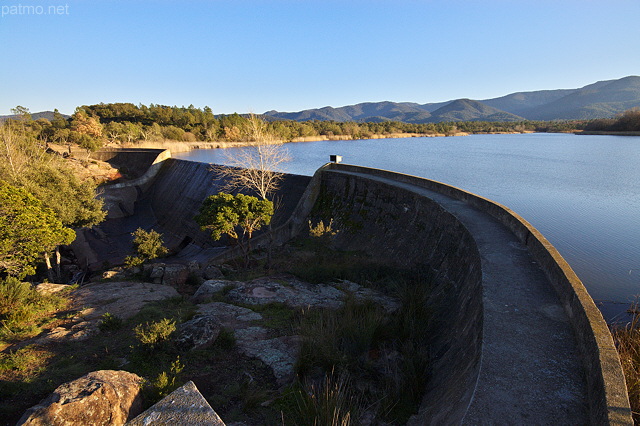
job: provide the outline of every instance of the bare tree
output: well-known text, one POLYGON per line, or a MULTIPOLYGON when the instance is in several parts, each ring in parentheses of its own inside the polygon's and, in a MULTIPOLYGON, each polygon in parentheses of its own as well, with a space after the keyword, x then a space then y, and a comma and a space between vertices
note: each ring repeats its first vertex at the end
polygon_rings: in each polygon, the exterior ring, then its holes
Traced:
POLYGON ((290 160, 288 150, 282 146, 281 142, 276 140, 263 121, 252 113, 248 120, 246 132, 249 140, 257 145, 226 153, 227 163, 232 167, 213 167, 218 177, 225 177, 227 182, 222 190, 247 189, 255 191, 261 199, 268 199, 279 187, 285 174, 280 171, 282 164, 290 160))
MULTIPOLYGON (((247 139, 257 144, 240 150, 227 151, 227 162, 231 167, 213 167, 218 177, 225 178, 227 182, 221 190, 226 191, 237 189, 248 189, 256 192, 262 200, 267 200, 271 197, 276 212, 280 207, 282 202, 278 199, 273 200, 273 196, 279 188, 285 174, 281 170, 282 164, 290 160, 289 153, 268 129, 266 123, 252 113, 245 129, 247 139)), ((267 252, 267 266, 271 267, 272 249, 274 238, 272 224, 270 221, 267 230, 269 241, 267 252)))

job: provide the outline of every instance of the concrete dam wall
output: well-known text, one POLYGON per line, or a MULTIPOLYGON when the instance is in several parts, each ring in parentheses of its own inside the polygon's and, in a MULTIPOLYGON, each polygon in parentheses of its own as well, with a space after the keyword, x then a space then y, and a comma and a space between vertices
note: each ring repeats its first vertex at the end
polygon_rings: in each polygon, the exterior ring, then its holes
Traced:
MULTIPOLYGON (((429 269, 435 278, 431 303, 435 320, 424 328, 431 335, 432 373, 419 414, 413 417, 411 424, 524 424, 557 423, 632 424, 628 399, 619 359, 606 324, 580 281, 551 244, 521 217, 499 204, 451 186, 424 179, 381 170, 338 164, 327 164, 312 177, 288 176, 280 193, 285 206, 275 223, 274 240, 282 243, 305 229, 308 218, 332 217, 341 228, 336 241, 342 248, 368 251, 373 256, 402 266, 429 269)), ((172 159, 156 162, 157 155, 147 164, 161 164, 151 175, 143 171, 131 184, 112 188, 114 217, 92 231, 82 232, 79 243, 97 268, 103 259, 121 260, 131 249, 131 233, 138 227, 164 232, 168 246, 186 261, 215 262, 227 258, 192 220, 203 198, 218 191, 222 183, 215 180, 209 165, 172 159)), ((255 245, 265 244, 266 237, 256 236, 255 245)))
POLYGON ((323 168, 316 211, 333 214, 344 227, 356 230, 342 240, 343 247, 368 248, 373 254, 407 265, 427 265, 436 272, 437 280, 433 304, 439 324, 431 325, 434 371, 419 415, 414 418, 414 424, 494 424, 557 423, 632 424, 622 368, 606 323, 579 279, 555 249, 537 230, 508 208, 476 195, 438 182, 381 170, 338 164, 329 164, 323 168))

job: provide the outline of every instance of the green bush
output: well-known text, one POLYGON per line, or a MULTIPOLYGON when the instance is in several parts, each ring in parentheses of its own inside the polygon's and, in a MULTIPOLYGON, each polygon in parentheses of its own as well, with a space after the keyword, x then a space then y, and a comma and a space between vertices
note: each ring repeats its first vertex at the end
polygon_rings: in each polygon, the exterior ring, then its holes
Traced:
POLYGON ((117 331, 123 327, 123 320, 119 317, 108 312, 103 314, 98 326, 99 330, 104 332, 109 331, 117 331))
POLYGON ((167 342, 171 336, 176 330, 176 322, 164 317, 160 321, 142 324, 137 325, 134 329, 135 337, 144 345, 154 347, 159 344, 167 342))
POLYGON ((23 282, 13 277, 8 276, 5 280, 0 281, 0 316, 5 316, 26 302, 32 295, 34 291, 29 283, 23 282))
POLYGON ((59 293, 55 294, 42 294, 33 289, 29 283, 25 283, 13 277, 0 280, 0 340, 17 340, 35 336, 41 331, 41 325, 54 319, 51 314, 57 311, 67 303, 67 299, 59 293))
POLYGON ((176 379, 184 369, 185 365, 180 362, 180 358, 178 356, 175 361, 171 363, 169 371, 162 371, 156 378, 145 383, 142 390, 144 403, 148 407, 152 405, 175 390, 178 386, 176 379))
POLYGON ((135 232, 130 235, 134 236, 133 245, 137 256, 128 256, 125 260, 126 265, 130 267, 138 266, 147 261, 155 259, 164 256, 168 253, 168 249, 164 245, 162 238, 162 235, 154 230, 148 231, 138 228, 135 232))
POLYGON ((143 264, 145 260, 138 256, 126 256, 124 260, 124 263, 126 267, 131 268, 139 266, 143 264))

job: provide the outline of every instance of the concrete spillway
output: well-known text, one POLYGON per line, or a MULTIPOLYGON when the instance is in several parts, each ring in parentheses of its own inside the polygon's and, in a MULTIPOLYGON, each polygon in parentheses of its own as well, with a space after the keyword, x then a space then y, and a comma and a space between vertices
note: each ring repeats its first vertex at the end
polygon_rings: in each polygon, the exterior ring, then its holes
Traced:
MULTIPOLYGON (((202 231, 193 219, 205 198, 220 191, 225 182, 217 177, 209 164, 173 159, 166 155, 166 151, 156 150, 146 150, 132 159, 121 153, 111 158, 108 153, 98 153, 99 157, 114 162, 116 166, 126 162, 128 169, 135 171, 136 179, 103 188, 101 195, 110 212, 106 221, 90 230, 80 230, 73 247, 81 263, 93 270, 101 269, 108 265, 122 264, 125 256, 132 254, 132 234, 138 227, 147 230, 153 229, 163 234, 165 244, 173 254, 171 261, 206 261, 224 248, 224 242, 214 242, 207 232, 202 231), (155 162, 160 155, 166 157, 161 161, 155 162)), ((272 220, 275 227, 290 216, 310 180, 308 176, 286 175, 281 187, 276 196, 281 200, 280 207, 272 220)))

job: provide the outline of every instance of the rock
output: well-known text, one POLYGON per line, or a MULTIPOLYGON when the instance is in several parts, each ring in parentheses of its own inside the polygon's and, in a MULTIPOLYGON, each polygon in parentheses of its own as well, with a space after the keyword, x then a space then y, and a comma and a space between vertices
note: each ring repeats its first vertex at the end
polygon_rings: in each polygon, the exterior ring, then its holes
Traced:
POLYGON ((233 287, 237 287, 239 283, 233 281, 223 280, 213 280, 213 279, 204 282, 193 295, 192 298, 196 303, 200 303, 206 300, 226 288, 233 287))
POLYGON ((73 322, 69 325, 52 329, 48 334, 40 336, 31 343, 36 344, 46 344, 53 341, 74 340, 83 340, 98 332, 98 323, 106 312, 121 318, 126 319, 136 314, 148 303, 180 296, 174 287, 148 283, 130 282, 103 282, 88 284, 69 293, 72 301, 72 308, 79 311, 73 322))
POLYGON ((35 286, 35 290, 40 293, 43 294, 53 294, 58 292, 69 288, 70 286, 65 284, 43 283, 42 283, 35 286))
POLYGON ((198 306, 198 310, 201 314, 214 316, 222 325, 223 327, 233 329, 240 327, 246 326, 246 323, 262 320, 262 315, 249 309, 221 302, 212 302, 210 303, 198 306))
POLYGON ((23 425, 123 425, 127 420, 139 414, 142 410, 140 392, 141 378, 135 374, 123 371, 102 370, 93 372, 71 382, 66 383, 58 387, 53 393, 38 404, 26 411, 17 424, 23 425))
POLYGON ((226 274, 236 272, 236 269, 234 268, 230 265, 226 264, 223 264, 219 266, 219 267, 222 272, 226 274))
POLYGON ((123 275, 122 271, 114 270, 107 270, 109 271, 104 271, 102 274, 102 278, 105 279, 115 279, 119 277, 122 277, 123 275))
POLYGON ((248 328, 236 330, 234 334, 236 338, 236 345, 239 351, 247 356, 257 358, 271 368, 278 384, 283 385, 290 383, 295 377, 294 367, 300 351, 302 340, 301 336, 283 336, 275 338, 266 338, 268 334, 267 330, 261 327, 248 327, 248 328))
POLYGON ((200 272, 200 264, 196 261, 190 261, 187 266, 190 273, 197 273, 199 270, 200 272))
POLYGON ((161 284, 165 269, 165 264, 159 263, 157 264, 153 264, 152 267, 150 274, 150 278, 153 282, 157 284, 161 284))
POLYGON ((213 315, 200 315, 180 325, 178 329, 178 336, 175 340, 177 346, 182 350, 189 350, 207 347, 213 343, 220 333, 221 329, 220 324, 213 315))
POLYGON ((125 319, 137 314, 143 306, 151 302, 179 296, 178 292, 172 287, 164 285, 157 285, 149 283, 131 282, 108 282, 104 283, 94 283, 81 287, 71 293, 75 308, 83 308, 80 314, 85 320, 98 319, 107 312, 125 319))
POLYGON ((191 425, 226 426, 218 415, 211 407, 199 391, 193 382, 189 382, 177 389, 134 419, 127 423, 127 426, 170 425, 191 425))
POLYGON ((332 286, 324 284, 312 284, 301 281, 292 276, 281 276, 260 278, 247 282, 240 283, 237 287, 229 292, 227 296, 232 302, 253 305, 262 305, 272 303, 284 303, 292 307, 304 307, 309 306, 336 309, 342 306, 346 294, 332 286))
POLYGON ((167 264, 164 270, 164 274, 162 278, 162 284, 177 287, 183 286, 186 282, 189 276, 189 269, 186 265, 176 264, 167 264))
POLYGON ((203 269, 203 276, 205 280, 220 279, 224 278, 224 275, 221 270, 217 267, 213 265, 210 265, 203 269))

